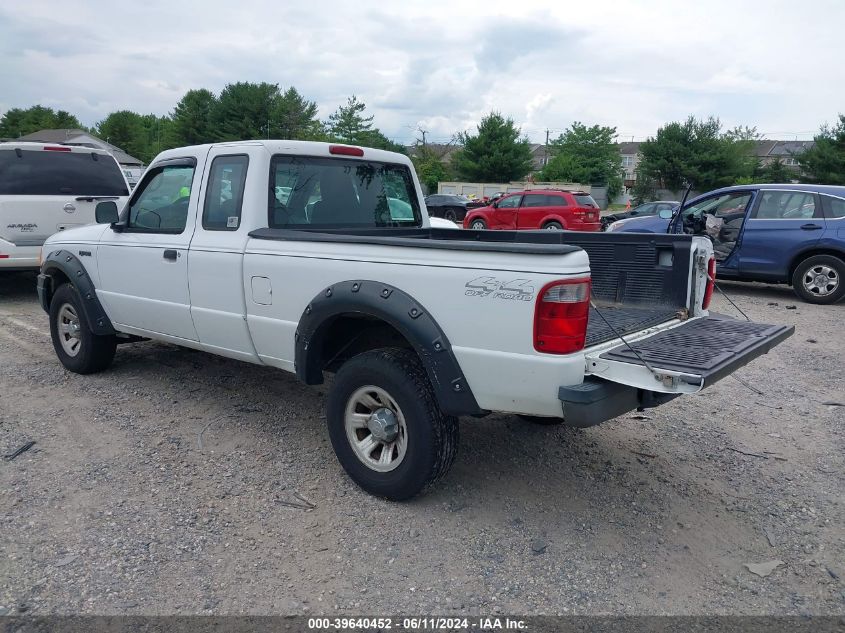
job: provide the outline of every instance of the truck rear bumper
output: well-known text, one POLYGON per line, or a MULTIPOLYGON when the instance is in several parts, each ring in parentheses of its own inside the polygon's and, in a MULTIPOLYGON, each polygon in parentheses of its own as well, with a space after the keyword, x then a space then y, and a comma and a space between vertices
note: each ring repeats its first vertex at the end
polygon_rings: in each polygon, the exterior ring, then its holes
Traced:
POLYGON ((563 415, 567 426, 582 427, 592 426, 619 416, 639 408, 652 408, 675 398, 683 394, 665 394, 648 391, 589 376, 581 385, 560 387, 558 396, 563 408, 563 415))

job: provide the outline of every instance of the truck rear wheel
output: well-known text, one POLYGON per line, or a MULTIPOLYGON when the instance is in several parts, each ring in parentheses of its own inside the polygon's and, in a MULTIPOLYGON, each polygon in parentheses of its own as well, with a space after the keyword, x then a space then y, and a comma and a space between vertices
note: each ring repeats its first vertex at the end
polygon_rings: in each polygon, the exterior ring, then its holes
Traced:
POLYGON ((445 415, 439 408, 427 375, 417 356, 408 350, 390 348, 364 352, 347 361, 337 373, 327 404, 327 421, 330 438, 338 460, 351 478, 364 490, 374 495, 397 501, 411 498, 433 484, 447 473, 455 458, 458 442, 458 423, 455 417, 445 415))
POLYGON ((76 288, 69 284, 63 284, 55 291, 50 304, 50 331, 54 348, 59 359, 66 369, 79 374, 95 373, 106 369, 112 362, 116 348, 116 338, 112 336, 100 336, 93 333, 88 326, 82 307, 82 300, 76 288))

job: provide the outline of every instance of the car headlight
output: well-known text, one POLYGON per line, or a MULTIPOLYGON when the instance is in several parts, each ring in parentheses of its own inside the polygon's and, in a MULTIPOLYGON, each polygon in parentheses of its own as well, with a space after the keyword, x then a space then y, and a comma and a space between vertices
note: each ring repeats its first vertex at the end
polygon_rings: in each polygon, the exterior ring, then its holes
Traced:
POLYGON ((608 226, 606 230, 608 232, 618 230, 623 225, 623 221, 615 221, 608 226))

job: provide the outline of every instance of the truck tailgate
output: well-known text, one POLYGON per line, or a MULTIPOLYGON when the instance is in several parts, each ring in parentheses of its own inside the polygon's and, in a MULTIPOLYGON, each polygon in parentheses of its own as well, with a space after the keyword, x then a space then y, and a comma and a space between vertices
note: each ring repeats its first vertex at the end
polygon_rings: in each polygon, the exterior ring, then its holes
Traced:
POLYGON ((681 323, 677 326, 629 343, 587 354, 587 372, 615 382, 666 393, 693 392, 715 382, 768 351, 794 333, 794 326, 777 325, 749 322, 713 315, 681 323))

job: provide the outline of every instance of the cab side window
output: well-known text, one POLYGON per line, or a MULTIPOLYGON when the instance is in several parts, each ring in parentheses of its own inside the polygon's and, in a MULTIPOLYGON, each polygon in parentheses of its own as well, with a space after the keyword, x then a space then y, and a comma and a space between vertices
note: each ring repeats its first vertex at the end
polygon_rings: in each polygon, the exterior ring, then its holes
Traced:
POLYGON ((128 211, 127 228, 140 232, 182 233, 186 226, 189 200, 195 171, 194 166, 189 164, 178 164, 155 167, 147 174, 130 201, 128 211))
POLYGON ((202 219, 202 227, 207 230, 235 231, 240 225, 245 183, 249 160, 246 155, 232 155, 230 156, 217 156, 212 163, 204 203, 202 219))

